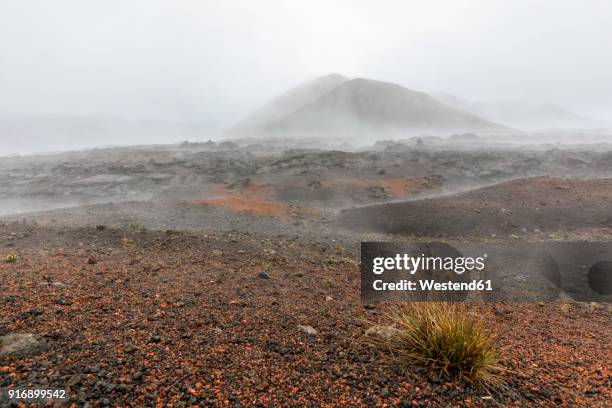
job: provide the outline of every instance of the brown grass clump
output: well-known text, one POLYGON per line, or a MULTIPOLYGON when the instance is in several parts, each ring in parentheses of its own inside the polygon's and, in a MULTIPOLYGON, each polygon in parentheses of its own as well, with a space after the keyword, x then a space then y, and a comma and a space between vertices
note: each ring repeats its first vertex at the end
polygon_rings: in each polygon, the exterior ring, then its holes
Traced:
POLYGON ((386 313, 390 326, 377 326, 366 332, 366 342, 388 352, 395 363, 404 368, 414 365, 423 366, 448 375, 453 375, 491 389, 503 388, 504 384, 500 376, 499 357, 500 353, 495 335, 485 327, 482 321, 468 314, 462 304, 435 302, 417 302, 392 306, 386 313))

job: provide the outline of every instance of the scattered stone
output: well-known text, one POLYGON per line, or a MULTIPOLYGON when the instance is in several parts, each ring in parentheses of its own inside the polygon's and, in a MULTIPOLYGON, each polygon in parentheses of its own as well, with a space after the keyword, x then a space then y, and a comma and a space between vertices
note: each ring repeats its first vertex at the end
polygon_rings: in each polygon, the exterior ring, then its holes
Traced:
POLYGON ((331 296, 325 296, 325 298, 324 298, 326 302, 330 302, 334 300, 331 296))
POLYGON ((99 224, 95 226, 96 230, 101 231, 106 229, 106 226, 101 224, 99 224))
POLYGON ((270 278, 269 274, 263 271, 261 272, 259 272, 257 276, 259 277, 257 278, 266 279, 270 279, 270 278))
POLYGON ((91 265, 97 264, 97 260, 92 256, 90 256, 89 258, 88 256, 87 263, 91 265))
POLYGON ((370 198, 379 199, 388 198, 388 195, 384 187, 378 186, 371 186, 367 188, 368 197, 369 196, 370 198))
POLYGON ((68 381, 68 385, 71 387, 79 386, 78 385, 82 382, 82 378, 81 375, 77 374, 76 375, 72 375, 68 381))
POLYGON ((227 184, 228 189, 234 189, 247 187, 250 183, 251 182, 249 178, 246 178, 242 179, 236 180, 227 184))
POLYGON ((124 351, 127 353, 131 353, 130 354, 135 352, 138 351, 138 347, 132 343, 126 343, 124 347, 124 351))
POLYGON ((60 305, 71 305, 72 303, 71 301, 64 298, 60 296, 58 296, 55 300, 55 304, 60 305))
POLYGON ((399 330, 392 326, 376 325, 369 328, 365 331, 365 335, 371 337, 377 337, 382 339, 387 340, 399 332, 399 330))
POLYGON ((308 335, 317 335, 318 331, 311 326, 309 325, 298 325, 298 328, 308 335))
POLYGON ((41 346, 42 342, 39 336, 31 333, 13 333, 0 337, 0 355, 27 353, 34 351, 41 346))

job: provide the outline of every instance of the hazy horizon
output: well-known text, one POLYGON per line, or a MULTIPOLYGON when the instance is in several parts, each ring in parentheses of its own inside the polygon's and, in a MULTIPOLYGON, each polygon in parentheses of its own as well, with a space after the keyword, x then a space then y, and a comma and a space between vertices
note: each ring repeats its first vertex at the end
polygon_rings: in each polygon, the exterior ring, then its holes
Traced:
MULTIPOLYGON (((489 2, 481 1, 387 2, 383 5, 366 2, 309 2, 300 6, 296 3, 232 1, 222 3, 190 1, 175 3, 158 1, 106 2, 68 0, 20 2, 8 0, 0 3, 0 45, 4 51, 0 68, 0 116, 16 114, 117 115, 121 117, 197 124, 206 137, 217 135, 274 97, 307 80, 332 73, 392 82, 417 91, 452 94, 470 101, 518 101, 535 105, 554 104, 579 115, 612 122, 612 51, 611 30, 605 18, 612 14, 612 3, 594 0, 576 4, 561 4, 550 0, 489 2)), ((10 142, 5 135, 0 135, 3 146, 10 142)), ((138 137, 124 142, 143 143, 138 137)), ((178 141, 162 137, 163 142, 178 141)))

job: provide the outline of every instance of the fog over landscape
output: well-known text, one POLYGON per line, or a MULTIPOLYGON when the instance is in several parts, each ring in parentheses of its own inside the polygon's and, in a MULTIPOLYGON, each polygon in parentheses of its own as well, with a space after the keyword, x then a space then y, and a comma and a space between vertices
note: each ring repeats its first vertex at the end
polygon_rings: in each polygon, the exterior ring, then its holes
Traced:
MULTIPOLYGON (((0 154, 78 149, 98 146, 161 143, 217 138, 271 100, 304 82, 336 73, 350 79, 362 78, 396 84, 412 91, 423 92, 454 108, 491 122, 522 131, 553 129, 597 129, 610 127, 612 99, 612 45, 610 29, 605 20, 612 12, 612 5, 606 1, 566 4, 550 1, 454 2, 450 1, 414 2, 390 1, 381 6, 366 2, 309 2, 307 7, 289 3, 235 1, 221 2, 107 1, 62 1, 4 2, 0 4, 0 139, 0 154)), ((283 129, 298 122, 298 118, 275 127, 283 129)), ((311 120, 323 120, 310 111, 311 120)), ((457 126, 458 133, 471 127, 457 126)))
POLYGON ((612 119, 612 1, 496 0, 271 1, 235 0, 0 0, 0 406, 141 407, 604 407, 612 400, 612 119))

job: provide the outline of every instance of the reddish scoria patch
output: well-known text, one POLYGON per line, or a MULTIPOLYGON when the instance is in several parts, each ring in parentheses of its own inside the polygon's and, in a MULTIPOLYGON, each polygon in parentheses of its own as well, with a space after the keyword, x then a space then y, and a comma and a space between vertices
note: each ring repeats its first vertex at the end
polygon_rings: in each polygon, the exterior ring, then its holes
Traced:
POLYGON ((218 206, 233 212, 252 214, 257 216, 286 217, 301 215, 312 215, 317 214, 315 210, 307 208, 270 200, 269 197, 273 195, 273 190, 270 185, 251 183, 246 186, 236 189, 229 189, 225 186, 221 185, 216 187, 215 190, 218 196, 210 199, 196 201, 196 203, 201 204, 218 206))

